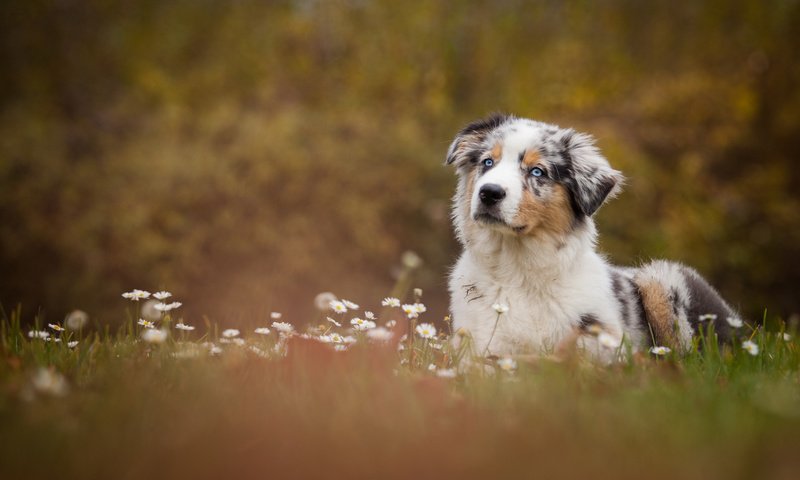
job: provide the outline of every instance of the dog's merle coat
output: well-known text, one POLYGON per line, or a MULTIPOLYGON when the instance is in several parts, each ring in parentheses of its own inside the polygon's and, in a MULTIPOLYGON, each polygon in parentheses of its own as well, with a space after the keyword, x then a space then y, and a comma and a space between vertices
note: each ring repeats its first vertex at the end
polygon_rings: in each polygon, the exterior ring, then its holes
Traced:
POLYGON ((458 133, 448 150, 446 163, 456 166, 459 178, 453 209, 455 231, 465 250, 450 275, 451 309, 455 328, 471 332, 476 352, 498 355, 547 351, 573 332, 583 333, 580 344, 604 358, 625 338, 637 350, 660 344, 683 350, 690 345, 693 337, 713 323, 717 334, 727 340, 740 322, 738 315, 696 271, 678 263, 655 261, 637 268, 612 267, 595 251, 596 231, 592 216, 608 198, 616 195, 624 177, 611 167, 595 146, 591 136, 557 126, 506 115, 497 115, 471 123, 458 133), (508 304, 509 312, 499 316, 492 307, 495 303, 508 304))

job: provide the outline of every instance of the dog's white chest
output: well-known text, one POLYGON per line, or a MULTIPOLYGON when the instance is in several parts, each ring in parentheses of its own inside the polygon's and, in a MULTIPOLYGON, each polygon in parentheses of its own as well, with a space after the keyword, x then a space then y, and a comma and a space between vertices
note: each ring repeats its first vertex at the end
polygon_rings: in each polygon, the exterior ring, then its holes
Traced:
POLYGON ((476 265, 468 256, 464 254, 457 264, 450 278, 451 307, 454 330, 464 329, 470 332, 476 354, 504 355, 537 352, 551 352, 560 341, 578 326, 582 315, 589 314, 602 318, 613 316, 604 306, 607 302, 603 275, 600 271, 594 276, 592 265, 588 265, 585 272, 566 281, 562 279, 542 278, 539 284, 533 285, 516 282, 513 277, 500 279, 476 265), (508 306, 508 311, 499 315, 494 307, 495 303, 508 306))

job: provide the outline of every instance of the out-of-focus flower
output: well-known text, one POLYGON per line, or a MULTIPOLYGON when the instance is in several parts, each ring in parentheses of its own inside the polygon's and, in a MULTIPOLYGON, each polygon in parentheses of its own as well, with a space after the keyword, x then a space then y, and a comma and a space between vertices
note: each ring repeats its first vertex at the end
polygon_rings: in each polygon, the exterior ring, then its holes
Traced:
POLYGON ((351 301, 342 299, 341 301, 347 308, 352 310, 356 310, 360 308, 359 305, 351 301))
POLYGON ((337 322, 337 321, 330 317, 326 317, 326 320, 331 323, 338 327, 340 327, 342 326, 341 323, 337 322))
POLYGON ((759 354, 759 347, 757 344, 750 340, 745 340, 747 341, 742 342, 742 348, 746 351, 751 355, 755 356, 759 354))
POLYGON ((292 324, 285 322, 273 322, 271 325, 274 329, 281 333, 286 335, 290 334, 294 332, 294 328, 292 324))
POLYGON ((609 349, 617 349, 621 344, 621 339, 614 336, 610 334, 605 332, 600 332, 597 337, 598 343, 602 346, 609 349))
POLYGON ((270 318, 274 320, 277 320, 281 318, 282 317, 282 313, 278 312, 271 312, 270 314, 270 318))
POLYGON ((135 289, 131 291, 123 293, 122 297, 133 301, 137 301, 148 298, 150 295, 150 293, 143 290, 135 289))
POLYGON ((336 300, 331 302, 330 303, 330 308, 335 312, 341 314, 346 312, 347 311, 347 307, 342 301, 336 300))
POLYGON ((507 371, 514 371, 517 367, 517 362, 513 358, 505 357, 497 360, 497 364, 502 370, 507 371))
POLYGON ((270 334, 271 331, 268 328, 264 327, 259 327, 254 330, 255 333, 261 335, 266 335, 270 334))
POLYGON ((155 344, 160 344, 165 342, 168 337, 168 332, 165 330, 156 329, 152 328, 148 328, 143 330, 141 336, 144 341, 148 343, 155 344))
POLYGON ((726 317, 726 320, 729 325, 735 328, 740 328, 744 325, 743 322, 740 318, 736 317, 726 317))
POLYGON ((178 308, 183 305, 182 304, 181 302, 173 302, 169 304, 163 303, 158 303, 153 307, 157 310, 163 312, 168 312, 174 309, 178 308))
POLYGON ((141 318, 154 322, 160 320, 162 316, 162 311, 156 309, 156 305, 162 303, 157 300, 152 299, 148 299, 141 304, 140 312, 141 318))
POLYGON ((330 292, 322 292, 317 295, 314 299, 314 305, 317 310, 324 312, 331 308, 331 303, 338 300, 334 294, 330 292))
POLYGON ((237 337, 240 333, 241 332, 237 329, 226 329, 221 332, 222 337, 227 338, 232 338, 237 337))
POLYGON ((669 354, 672 350, 668 347, 664 346, 654 346, 649 349, 649 352, 655 355, 662 356, 669 354))
POLYGON ((401 303, 399 299, 394 297, 387 297, 382 300, 381 305, 387 307, 400 307, 401 303))
POLYGON ((428 371, 435 372, 437 368, 435 364, 429 364, 428 367, 428 371))
POLYGON ((792 340, 792 336, 788 333, 784 333, 786 332, 782 333, 782 339, 787 342, 792 340))
POLYGON ((187 325, 182 322, 180 322, 175 325, 176 330, 177 329, 187 331, 191 331, 195 329, 195 327, 193 326, 187 325))
POLYGON ((376 317, 374 313, 370 311, 365 311, 364 314, 365 318, 369 320, 376 320, 376 317))
POLYGON ((393 332, 383 327, 376 327, 378 328, 373 328, 367 331, 366 336, 371 340, 381 342, 389 341, 393 336, 393 332))
POLYGON ((433 325, 426 323, 422 323, 416 326, 416 333, 422 338, 428 339, 435 338, 437 333, 436 329, 433 325))
POLYGON ((717 319, 719 317, 715 314, 712 314, 708 313, 706 314, 702 314, 698 316, 698 320, 702 322, 703 321, 713 321, 717 319))
POLYGON ((353 344, 357 342, 357 339, 354 337, 349 335, 342 337, 342 342, 346 344, 353 344))
POLYGON ((34 339, 32 338, 46 339, 50 337, 50 333, 46 331, 42 330, 33 330, 28 332, 28 337, 34 339))
POLYGON ((413 291, 414 298, 417 299, 421 298, 423 294, 423 290, 420 288, 414 288, 413 291))
POLYGON ((62 326, 55 324, 48 324, 48 327, 55 331, 60 332, 64 331, 65 330, 62 326))
POLYGON ((268 353, 260 348, 254 345, 252 345, 248 346, 249 350, 256 354, 258 356, 264 358, 268 358, 268 353))
POLYGON ((155 324, 152 322, 140 318, 137 323, 138 325, 143 326, 147 329, 151 329, 155 328, 155 324))
POLYGON ((455 369, 440 369, 436 371, 436 375, 441 378, 454 378, 458 375, 455 369))
POLYGON ((401 257, 401 261, 404 267, 410 269, 414 269, 418 268, 422 265, 423 261, 415 252, 408 250, 403 253, 401 257))
POLYGON ((64 325, 71 330, 79 330, 83 328, 89 322, 89 317, 87 313, 81 310, 74 310, 66 316, 64 321, 64 325))
POLYGON ((158 300, 164 300, 172 296, 173 295, 169 292, 165 291, 160 291, 152 294, 152 296, 158 300))
POLYGON ((397 323, 395 320, 388 320, 390 321, 386 322, 385 326, 390 329, 395 327, 397 323))
POLYGON ((508 312, 509 311, 509 307, 504 304, 496 303, 492 305, 492 308, 499 314, 503 314, 508 312))
POLYGON ((67 344, 68 347, 71 348, 75 348, 79 343, 78 341, 69 341, 67 344))
POLYGON ((60 397, 68 394, 68 384, 65 377, 51 368, 39 368, 34 374, 31 379, 31 384, 36 392, 42 394, 60 397))
POLYGON ((334 350, 340 352, 346 351, 348 349, 347 345, 341 344, 338 344, 334 345, 334 350))

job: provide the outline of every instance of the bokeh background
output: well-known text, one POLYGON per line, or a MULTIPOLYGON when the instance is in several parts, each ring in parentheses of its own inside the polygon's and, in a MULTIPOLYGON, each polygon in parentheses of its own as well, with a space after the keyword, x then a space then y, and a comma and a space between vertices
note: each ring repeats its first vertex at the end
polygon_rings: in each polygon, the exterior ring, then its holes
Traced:
POLYGON ((390 0, 210 1, 4 0, 0 5, 0 298, 6 310, 21 301, 25 312, 43 311, 50 321, 80 307, 99 321, 122 321, 123 290, 169 288, 185 303, 185 316, 235 323, 262 322, 271 309, 298 323, 311 314, 313 296, 323 290, 372 306, 393 287, 401 253, 411 249, 426 261, 415 280, 436 316, 446 312, 446 272, 458 253, 447 215, 455 175, 441 163, 453 135, 464 123, 498 110, 590 131, 613 164, 629 177, 626 191, 600 211, 601 247, 615 263, 634 263, 663 256, 693 264, 748 316, 759 319, 765 309, 785 317, 800 310, 800 196, 800 91, 800 4, 796 0, 635 1, 580 2, 500 0, 464 2, 401 2, 390 0))

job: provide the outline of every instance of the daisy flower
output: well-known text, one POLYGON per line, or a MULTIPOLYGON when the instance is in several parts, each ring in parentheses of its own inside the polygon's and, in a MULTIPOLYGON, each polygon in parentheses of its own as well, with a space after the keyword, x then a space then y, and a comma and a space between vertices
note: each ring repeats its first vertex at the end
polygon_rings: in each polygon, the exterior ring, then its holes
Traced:
POLYGON ((284 322, 274 322, 270 325, 278 331, 283 334, 290 334, 294 332, 294 328, 292 324, 284 322))
POLYGON ((416 318, 418 318, 419 314, 415 305, 413 304, 404 304, 403 306, 402 304, 402 309, 409 319, 416 318))
POLYGON ((67 345, 69 348, 73 348, 77 346, 79 342, 77 341, 71 341, 67 343, 67 345))
POLYGON ((271 312, 270 314, 270 318, 274 320, 278 320, 282 317, 282 313, 278 312, 271 312))
POLYGON ((337 321, 330 317, 326 317, 326 320, 331 323, 338 327, 340 327, 342 326, 341 323, 337 322, 337 321))
POLYGON ((180 322, 175 325, 176 330, 177 329, 187 331, 191 331, 195 329, 195 327, 193 326, 187 325, 182 322, 180 322))
POLYGON ((455 369, 440 369, 436 371, 436 375, 441 378, 447 378, 449 379, 454 378, 458 375, 455 369))
POLYGON ((791 341, 792 337, 789 333, 783 333, 782 335, 782 339, 785 341, 791 341))
POLYGON ((435 338, 437 333, 436 329, 433 325, 426 323, 422 323, 417 326, 415 330, 418 335, 422 338, 426 339, 435 338))
POLYGON ((394 297, 387 297, 382 300, 381 305, 385 307, 394 307, 392 308, 400 307, 401 304, 399 299, 394 297))
POLYGON ((397 323, 396 320, 388 320, 390 321, 386 322, 385 326, 390 329, 395 327, 397 323))
POLYGON ((222 331, 222 336, 225 338, 232 338, 237 337, 240 333, 241 332, 237 329, 226 329, 222 331))
POLYGON ((502 370, 507 371, 514 371, 517 367, 517 362, 512 358, 508 357, 504 357, 504 358, 497 360, 497 364, 502 370))
POLYGON ((33 339, 34 338, 47 339, 50 335, 50 333, 46 331, 42 330, 33 330, 28 332, 28 337, 33 339))
POLYGON ((147 329, 151 329, 155 328, 155 324, 152 322, 140 318, 137 323, 138 325, 143 326, 147 329))
POLYGON ((507 305, 498 303, 492 304, 492 308, 499 314, 503 314, 508 312, 509 308, 507 305))
POLYGON ((338 300, 335 300, 330 302, 330 308, 335 312, 341 314, 346 312, 347 311, 347 307, 343 302, 338 300))
POLYGON ((55 331, 60 332, 65 330, 64 328, 59 325, 55 324, 48 324, 48 327, 55 331))
POLYGON ((668 347, 664 346, 654 346, 649 349, 650 353, 661 356, 669 354, 672 350, 668 347))
POLYGON ((169 334, 164 330, 157 329, 153 328, 147 328, 142 332, 141 336, 144 341, 148 343, 155 344, 160 344, 165 342, 169 334))
POLYGON ((259 327, 254 330, 255 333, 261 335, 267 335, 271 332, 268 328, 264 327, 259 327))
POLYGON ((742 343, 742 348, 746 351, 751 355, 755 356, 759 354, 759 346, 751 340, 747 340, 742 343))
POLYGON ((742 320, 737 317, 726 317, 726 320, 729 325, 735 328, 740 328, 744 325, 742 321, 742 320))
POLYGON ((350 322, 353 326, 355 330, 360 331, 371 329, 376 327, 375 322, 358 318, 353 318, 350 322))
POLYGON ((353 302, 346 300, 342 299, 341 303, 343 303, 348 309, 355 310, 359 309, 359 305, 353 302))
POLYGON ((428 367, 428 371, 435 372, 437 368, 435 364, 429 364, 428 367))
POLYGON ((165 291, 159 291, 152 294, 153 297, 158 300, 164 300, 172 296, 173 295, 169 292, 165 291))
POLYGON ((713 321, 717 319, 719 317, 715 314, 706 313, 708 314, 703 314, 699 315, 698 320, 702 322, 703 321, 713 321))
POLYGON ((183 304, 180 302, 173 302, 169 304, 168 304, 161 302, 154 305, 155 309, 162 312, 168 312, 181 306, 183 304))
POLYGON ((376 317, 374 313, 370 311, 365 311, 364 315, 366 319, 371 320, 376 320, 376 317))
POLYGON ((134 301, 138 301, 141 299, 145 299, 149 297, 150 293, 143 290, 135 289, 131 291, 123 293, 121 297, 134 301))

